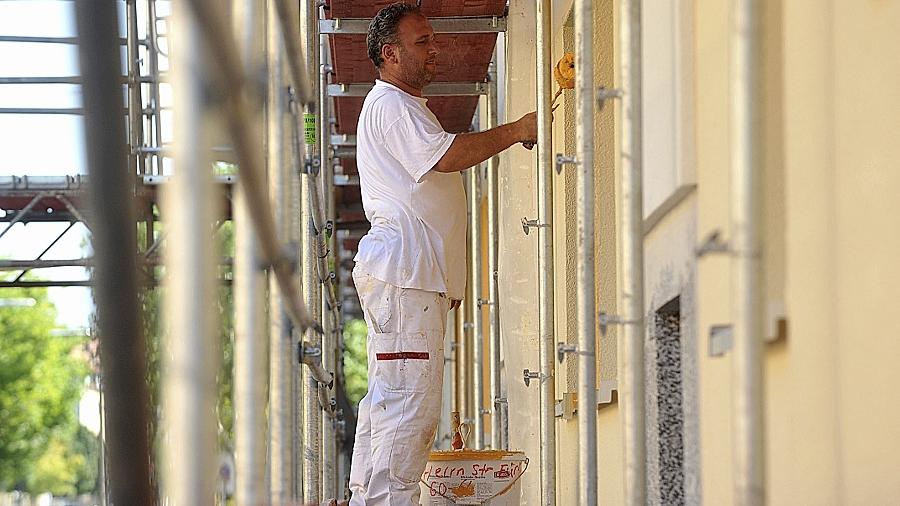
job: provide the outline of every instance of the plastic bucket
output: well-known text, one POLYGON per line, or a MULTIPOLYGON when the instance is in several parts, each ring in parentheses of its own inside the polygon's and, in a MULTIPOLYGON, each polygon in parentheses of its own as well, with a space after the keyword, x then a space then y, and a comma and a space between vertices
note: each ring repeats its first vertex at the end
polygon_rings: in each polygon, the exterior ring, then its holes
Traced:
POLYGON ((528 467, 528 459, 523 452, 491 450, 462 450, 460 451, 440 451, 432 452, 420 481, 420 504, 427 506, 471 505, 509 506, 519 506, 520 496, 519 479, 528 467))

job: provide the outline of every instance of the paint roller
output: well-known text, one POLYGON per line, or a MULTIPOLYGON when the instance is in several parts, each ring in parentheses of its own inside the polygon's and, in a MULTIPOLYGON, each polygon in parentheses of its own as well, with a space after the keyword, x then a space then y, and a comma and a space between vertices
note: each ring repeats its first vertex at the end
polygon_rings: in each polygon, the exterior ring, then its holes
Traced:
MULTIPOLYGON (((575 55, 571 52, 567 52, 557 63, 554 68, 553 73, 555 79, 559 87, 552 99, 551 104, 551 115, 559 105, 555 105, 556 101, 565 89, 574 89, 575 85, 575 55)), ((523 146, 530 150, 534 147, 534 142, 523 142, 523 146)))

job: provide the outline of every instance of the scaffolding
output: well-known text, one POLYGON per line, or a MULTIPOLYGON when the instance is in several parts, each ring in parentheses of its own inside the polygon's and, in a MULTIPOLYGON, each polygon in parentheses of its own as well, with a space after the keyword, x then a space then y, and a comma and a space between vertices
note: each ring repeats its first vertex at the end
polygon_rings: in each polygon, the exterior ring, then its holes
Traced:
MULTIPOLYGON (((149 462, 133 454, 149 454, 149 440, 133 441, 133 427, 146 426, 149 418, 138 297, 143 286, 167 286, 168 358, 166 365, 164 494, 178 504, 206 504, 214 487, 215 425, 212 419, 217 357, 212 306, 215 283, 233 283, 235 296, 235 451, 237 504, 316 503, 345 494, 356 419, 342 386, 343 323, 361 314, 348 276, 356 244, 366 229, 355 168, 355 118, 372 81, 348 54, 358 52, 376 3, 340 1, 234 0, 230 12, 206 1, 124 0, 125 37, 120 37, 115 1, 100 7, 76 2, 79 37, 0 37, 0 41, 79 45, 83 76, 0 78, 0 84, 82 84, 83 108, 0 108, 0 114, 57 114, 84 115, 90 174, 52 177, 0 176, 0 204, 6 212, 0 239, 17 224, 52 221, 70 223, 36 258, 0 260, 0 270, 20 273, 0 286, 94 286, 103 352, 109 495, 114 504, 152 504, 149 462), (78 222, 91 228, 95 254, 91 257, 52 261, 42 258, 78 222), (26 276, 27 271, 68 266, 91 268, 92 278, 35 281, 26 276), (235 223, 235 257, 216 258, 213 235, 225 220, 235 223), (233 278, 222 275, 222 266, 233 267, 233 278), (173 457, 191 447, 191 458, 173 457), (118 56, 125 49, 124 75, 118 56)), ((536 0, 538 139, 536 220, 523 219, 524 232, 537 227, 539 327, 539 372, 524 371, 525 382, 536 379, 539 390, 541 504, 557 504, 555 358, 575 352, 579 366, 579 476, 580 504, 597 503, 596 379, 593 139, 592 2, 575 0, 577 152, 569 162, 578 166, 578 346, 557 346, 554 333, 553 166, 551 139, 551 0, 536 0)), ((620 0, 618 22, 621 47, 620 90, 601 90, 600 99, 621 98, 621 315, 600 315, 600 328, 621 324, 620 365, 626 504, 647 503, 644 410, 644 344, 640 1, 620 0)), ((474 448, 509 449, 505 372, 501 368, 498 156, 468 171, 469 234, 468 303, 455 311, 447 357, 452 404, 474 428, 474 448)), ((760 381, 759 314, 756 213, 752 167, 758 141, 754 129, 736 129, 734 224, 743 225, 734 277, 741 280, 735 348, 741 365, 734 378, 742 393, 734 408, 740 431, 735 494, 743 504, 759 504, 763 489, 760 381)), ((480 62, 444 75, 424 90, 449 131, 468 131, 479 115, 486 130, 498 125, 498 34, 506 31, 506 1, 487 1, 478 15, 426 10, 437 35, 468 51, 465 57, 480 62)), ((750 80, 753 43, 751 26, 759 14, 740 1, 736 45, 735 115, 743 125, 754 125, 750 80)))

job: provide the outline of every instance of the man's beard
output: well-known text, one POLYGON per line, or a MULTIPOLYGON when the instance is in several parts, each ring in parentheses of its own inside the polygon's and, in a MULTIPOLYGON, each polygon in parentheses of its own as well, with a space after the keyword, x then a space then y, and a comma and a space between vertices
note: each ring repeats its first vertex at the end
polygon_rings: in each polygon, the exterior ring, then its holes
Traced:
POLYGON ((400 68, 403 80, 410 85, 420 89, 431 83, 434 77, 434 72, 429 71, 423 63, 422 66, 417 66, 411 63, 411 60, 405 52, 401 51, 401 61, 403 61, 400 68))

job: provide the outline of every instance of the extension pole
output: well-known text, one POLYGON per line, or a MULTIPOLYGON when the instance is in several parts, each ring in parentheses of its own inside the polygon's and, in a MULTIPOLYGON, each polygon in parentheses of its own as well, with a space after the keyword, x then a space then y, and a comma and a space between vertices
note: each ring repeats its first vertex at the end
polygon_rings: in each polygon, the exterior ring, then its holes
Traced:
POLYGON ((583 506, 596 506, 598 502, 597 491, 597 413, 596 384, 596 347, 595 334, 596 316, 595 293, 594 159, 593 12, 591 0, 576 0, 574 7, 576 70, 575 96, 576 106, 577 214, 577 257, 578 381, 578 412, 579 504, 583 506))
POLYGON ((137 0, 126 0, 126 38, 128 106, 129 128, 129 135, 131 151, 130 157, 135 161, 133 166, 141 176, 147 173, 144 156, 140 151, 143 134, 143 107, 141 95, 140 69, 139 64, 140 58, 138 46, 137 0))
POLYGON ((625 504, 629 506, 643 506, 646 502, 646 468, 644 366, 643 270, 644 266, 643 248, 642 143, 641 36, 641 0, 622 0, 620 8, 621 84, 624 93, 622 99, 621 182, 622 287, 620 295, 621 313, 623 326, 618 349, 622 381, 621 392, 625 470, 625 504))
MULTIPOLYGON (((294 462, 292 422, 293 418, 292 379, 295 371, 294 346, 291 338, 290 323, 284 310, 284 294, 274 272, 269 273, 269 357, 270 379, 269 402, 269 477, 270 499, 272 504, 287 504, 293 500, 293 476, 294 462)), ((283 81, 283 51, 278 18, 271 0, 267 2, 266 17, 266 56, 267 78, 266 121, 266 161, 269 197, 265 203, 275 203, 274 230, 278 237, 287 238, 287 218, 284 194, 287 190, 287 180, 285 172, 287 162, 284 126, 287 106, 283 81)))
MULTIPOLYGON (((496 450, 502 448, 502 428, 506 422, 501 416, 499 401, 502 395, 500 369, 500 339, 498 281, 497 269, 498 259, 498 204, 497 206, 499 156, 495 155, 487 160, 487 206, 488 238, 488 278, 489 330, 489 361, 491 401, 491 447, 496 450)), ((497 86, 497 51, 495 47, 493 60, 488 69, 488 91, 486 99, 487 117, 487 129, 498 126, 497 86)))
MULTIPOLYGON (((235 492, 236 503, 240 505, 269 504, 268 489, 265 483, 266 445, 265 415, 266 403, 266 362, 267 344, 265 304, 266 296, 266 276, 260 267, 262 263, 257 236, 252 225, 251 213, 243 187, 238 186, 235 191, 234 215, 235 239, 234 295, 235 309, 234 380, 235 492)), ((264 49, 262 33, 263 13, 260 0, 242 0, 232 3, 232 17, 234 29, 240 40, 240 49, 247 74, 252 74, 264 49)), ((264 141, 261 135, 257 146, 262 149, 264 141)), ((253 131, 263 133, 259 124, 253 131)))
POLYGON ((146 351, 140 314, 136 258, 137 243, 133 194, 134 172, 129 170, 124 121, 122 114, 117 10, 114 3, 96 5, 78 1, 75 6, 79 43, 80 67, 85 84, 82 88, 85 113, 86 151, 91 180, 90 202, 94 210, 92 224, 92 244, 96 259, 93 288, 97 304, 103 378, 98 384, 101 395, 101 503, 106 504, 106 469, 109 473, 110 497, 114 504, 149 505, 154 502, 150 481, 150 450, 147 435, 149 398, 146 386, 146 351), (104 440, 109 451, 104 452, 104 440))
POLYGON ((163 196, 163 211, 168 229, 168 247, 164 252, 167 277, 164 313, 168 329, 164 357, 163 382, 164 455, 165 469, 164 482, 165 496, 172 505, 210 504, 215 497, 216 455, 216 377, 219 355, 216 339, 218 328, 212 311, 215 298, 214 246, 210 230, 215 220, 214 203, 218 197, 214 190, 208 141, 203 135, 211 129, 205 122, 205 96, 204 73, 206 52, 201 44, 194 17, 185 3, 179 2, 174 7, 172 46, 179 49, 172 54, 173 89, 175 98, 175 153, 176 173, 163 196))
POLYGON ((538 229, 539 323, 540 399, 541 468, 542 506, 556 506, 556 466, 555 397, 554 286, 552 220, 553 162, 551 136, 552 113, 550 109, 551 95, 551 75, 552 71, 550 49, 552 41, 551 32, 551 0, 537 0, 537 27, 536 34, 537 56, 537 85, 538 165, 537 182, 538 204, 538 220, 544 225, 538 229))
POLYGON ((731 86, 732 204, 731 217, 734 338, 734 353, 732 369, 734 442, 734 483, 735 505, 754 506, 765 504, 763 368, 763 345, 760 279, 760 122, 758 106, 760 100, 759 73, 759 2, 752 0, 735 0, 733 9, 731 86))

